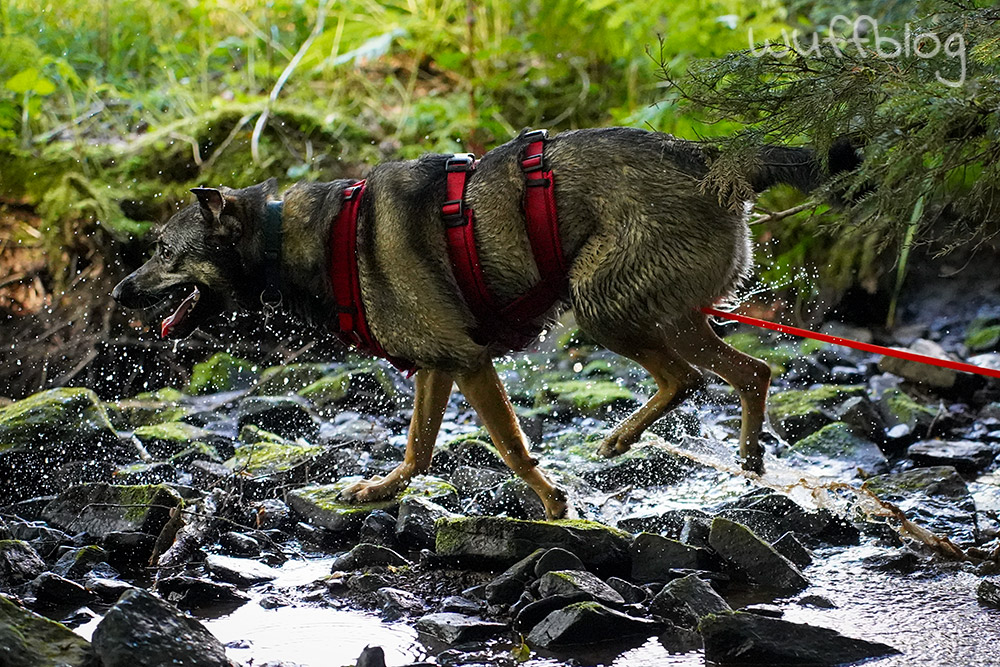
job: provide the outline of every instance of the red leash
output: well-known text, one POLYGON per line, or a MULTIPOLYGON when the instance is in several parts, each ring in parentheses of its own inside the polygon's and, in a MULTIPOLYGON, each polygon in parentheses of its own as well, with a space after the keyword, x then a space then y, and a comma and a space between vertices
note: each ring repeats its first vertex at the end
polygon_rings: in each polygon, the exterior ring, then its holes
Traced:
POLYGON ((904 350, 895 349, 825 334, 755 318, 723 311, 710 307, 705 307, 700 310, 710 315, 788 334, 853 348, 864 351, 947 368, 958 371, 983 375, 1000 379, 1000 371, 965 363, 920 354, 904 350))

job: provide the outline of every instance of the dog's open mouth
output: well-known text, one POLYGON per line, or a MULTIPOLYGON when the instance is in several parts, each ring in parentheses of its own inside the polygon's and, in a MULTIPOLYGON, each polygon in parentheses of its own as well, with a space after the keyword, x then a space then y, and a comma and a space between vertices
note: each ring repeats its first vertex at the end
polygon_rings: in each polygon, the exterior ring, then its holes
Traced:
POLYGON ((183 337, 194 327, 187 327, 182 324, 188 317, 195 308, 201 297, 201 292, 196 285, 192 287, 191 291, 180 303, 172 313, 162 320, 161 325, 161 338, 183 337))

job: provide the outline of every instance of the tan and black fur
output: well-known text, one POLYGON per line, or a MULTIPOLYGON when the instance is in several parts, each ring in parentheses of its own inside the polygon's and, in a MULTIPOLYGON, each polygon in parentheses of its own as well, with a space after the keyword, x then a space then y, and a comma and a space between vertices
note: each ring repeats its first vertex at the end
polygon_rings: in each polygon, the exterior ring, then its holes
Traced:
MULTIPOLYGON (((697 144, 638 129, 614 128, 561 133, 545 142, 546 164, 555 173, 555 192, 563 250, 570 267, 568 294, 537 325, 539 332, 558 308, 571 307, 582 330, 606 347, 641 364, 659 385, 654 397, 610 432, 599 448, 605 457, 624 453, 654 421, 686 398, 701 382, 700 368, 716 373, 737 390, 743 409, 740 451, 746 469, 761 472, 764 453, 759 443, 770 373, 767 365, 728 346, 715 335, 700 309, 730 295, 750 269, 751 253, 745 214, 720 205, 717 196, 700 185, 708 169, 706 151, 697 144)), ((344 493, 356 502, 389 497, 404 488, 412 476, 427 470, 447 400, 455 383, 478 413, 506 463, 538 493, 550 519, 566 513, 567 498, 536 465, 491 359, 509 350, 479 344, 472 335, 476 325, 451 271, 440 208, 445 198, 445 155, 430 155, 414 161, 383 163, 372 168, 360 206, 358 253, 362 295, 371 330, 389 354, 417 362, 415 404, 404 462, 385 477, 362 481, 344 493)), ((175 214, 160 231, 156 256, 116 287, 114 297, 126 307, 141 307, 179 289, 197 285, 204 296, 175 335, 184 336, 211 315, 230 307, 259 308, 264 281, 261 221, 266 201, 277 196, 274 180, 242 190, 197 189, 199 202, 175 214)), ((487 283, 501 302, 514 300, 539 279, 524 229, 522 153, 528 142, 523 135, 487 153, 467 183, 466 202, 475 210, 475 235, 487 283)), ((281 273, 282 308, 314 325, 330 328, 335 318, 328 271, 330 227, 342 205, 342 190, 350 181, 294 184, 284 195, 284 239, 281 273)), ((745 176, 757 192, 781 181, 809 190, 819 184, 822 172, 812 152, 805 149, 769 147, 762 151, 758 167, 745 176)), ((830 171, 854 167, 854 152, 837 164, 830 171)))

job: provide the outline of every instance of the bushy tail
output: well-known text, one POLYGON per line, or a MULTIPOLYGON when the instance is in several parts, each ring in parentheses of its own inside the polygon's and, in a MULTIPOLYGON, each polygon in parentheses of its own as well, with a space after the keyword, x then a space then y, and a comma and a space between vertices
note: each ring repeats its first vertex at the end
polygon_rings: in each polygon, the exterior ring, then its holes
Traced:
POLYGON ((824 171, 816 154, 812 149, 780 146, 766 146, 760 151, 759 160, 755 168, 748 175, 748 179, 755 192, 759 193, 776 184, 789 184, 804 192, 808 192, 816 188, 831 176, 856 169, 862 162, 861 156, 848 139, 844 138, 832 143, 828 153, 828 168, 824 171))

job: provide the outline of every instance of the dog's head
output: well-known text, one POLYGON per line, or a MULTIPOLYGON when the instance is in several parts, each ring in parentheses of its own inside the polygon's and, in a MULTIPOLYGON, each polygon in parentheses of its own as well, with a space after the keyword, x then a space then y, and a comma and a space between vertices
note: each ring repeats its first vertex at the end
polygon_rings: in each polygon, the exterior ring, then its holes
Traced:
POLYGON ((197 188, 193 190, 198 202, 184 208, 174 215, 156 231, 153 257, 114 288, 111 296, 125 308, 151 309, 155 306, 167 315, 161 322, 161 335, 165 338, 184 338, 215 315, 251 302, 247 296, 261 281, 259 266, 259 231, 268 199, 276 195, 277 183, 275 179, 240 190, 225 188, 197 188))

